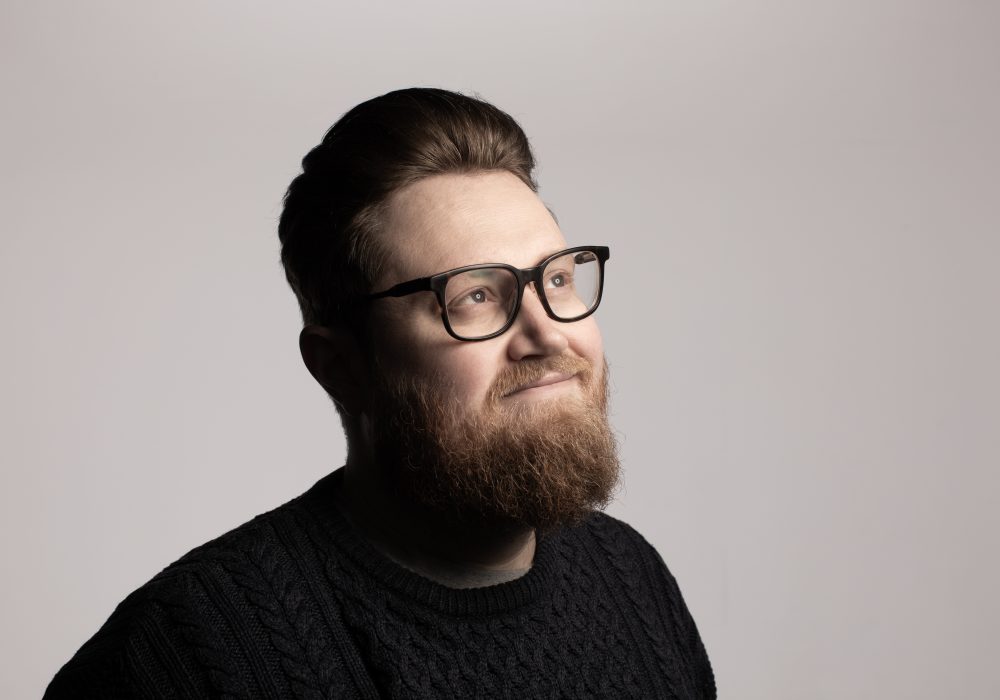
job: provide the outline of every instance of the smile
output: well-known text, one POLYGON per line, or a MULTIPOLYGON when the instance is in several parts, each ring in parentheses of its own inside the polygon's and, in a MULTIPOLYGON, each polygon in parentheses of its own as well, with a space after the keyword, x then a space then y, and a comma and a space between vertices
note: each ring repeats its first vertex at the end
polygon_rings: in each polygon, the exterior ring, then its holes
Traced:
POLYGON ((564 387, 570 386, 570 382, 576 377, 576 373, 550 373, 535 381, 520 387, 505 396, 505 398, 515 396, 526 396, 535 394, 546 393, 564 387))

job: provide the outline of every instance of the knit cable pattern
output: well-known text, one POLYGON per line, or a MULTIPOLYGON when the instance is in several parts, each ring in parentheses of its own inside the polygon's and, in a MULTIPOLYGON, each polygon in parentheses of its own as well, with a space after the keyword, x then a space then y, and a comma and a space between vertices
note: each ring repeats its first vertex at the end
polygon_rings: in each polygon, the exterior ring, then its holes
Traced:
POLYGON ((357 533, 333 506, 332 490, 338 488, 340 472, 334 472, 303 495, 188 553, 126 599, 96 635, 62 668, 47 690, 46 697, 162 697, 287 698, 715 698, 710 663, 673 579, 654 550, 631 527, 597 512, 582 524, 540 537, 532 570, 518 580, 478 589, 449 589, 391 562, 357 533))

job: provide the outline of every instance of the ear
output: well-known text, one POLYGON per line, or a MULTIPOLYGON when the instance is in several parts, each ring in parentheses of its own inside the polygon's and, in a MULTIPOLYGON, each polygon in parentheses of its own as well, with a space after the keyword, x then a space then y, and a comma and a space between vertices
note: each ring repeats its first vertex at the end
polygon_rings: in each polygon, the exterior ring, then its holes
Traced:
POLYGON ((367 363, 354 332, 342 326, 331 327, 308 325, 302 329, 299 339, 300 350, 304 363, 318 383, 324 388, 347 415, 356 416, 364 410, 368 394, 366 382, 368 375, 367 363))

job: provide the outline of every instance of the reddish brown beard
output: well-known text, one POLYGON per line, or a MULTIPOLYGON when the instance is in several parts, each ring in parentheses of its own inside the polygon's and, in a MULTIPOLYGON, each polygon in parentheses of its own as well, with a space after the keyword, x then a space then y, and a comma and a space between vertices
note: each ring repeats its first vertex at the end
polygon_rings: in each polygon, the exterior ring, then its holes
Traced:
POLYGON ((439 382, 381 376, 372 409, 372 439, 376 463, 402 503, 421 508, 450 524, 483 527, 529 526, 543 531, 578 522, 592 510, 603 508, 611 501, 620 473, 616 442, 607 418, 608 391, 607 364, 597 380, 590 364, 578 356, 565 355, 554 358, 522 361, 500 372, 489 392, 483 409, 474 413, 439 382), (583 397, 506 405, 503 396, 551 371, 577 373, 583 397))

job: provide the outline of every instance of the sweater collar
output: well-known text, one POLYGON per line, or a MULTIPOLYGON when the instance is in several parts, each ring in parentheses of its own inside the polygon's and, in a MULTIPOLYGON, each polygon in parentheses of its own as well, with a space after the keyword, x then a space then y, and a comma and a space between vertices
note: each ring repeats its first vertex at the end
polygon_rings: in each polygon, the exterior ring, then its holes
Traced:
POLYGON ((551 590, 553 584, 559 577, 559 570, 564 564, 558 554, 558 542, 565 534, 561 530, 538 536, 533 564, 527 573, 512 581, 482 587, 458 589, 449 587, 427 578, 401 565, 382 553, 357 531, 344 516, 334 502, 334 490, 339 487, 343 477, 343 467, 321 479, 303 495, 303 502, 313 515, 323 522, 335 548, 351 559, 375 584, 394 591, 413 601, 452 615, 490 615, 510 611, 531 604, 551 590))

